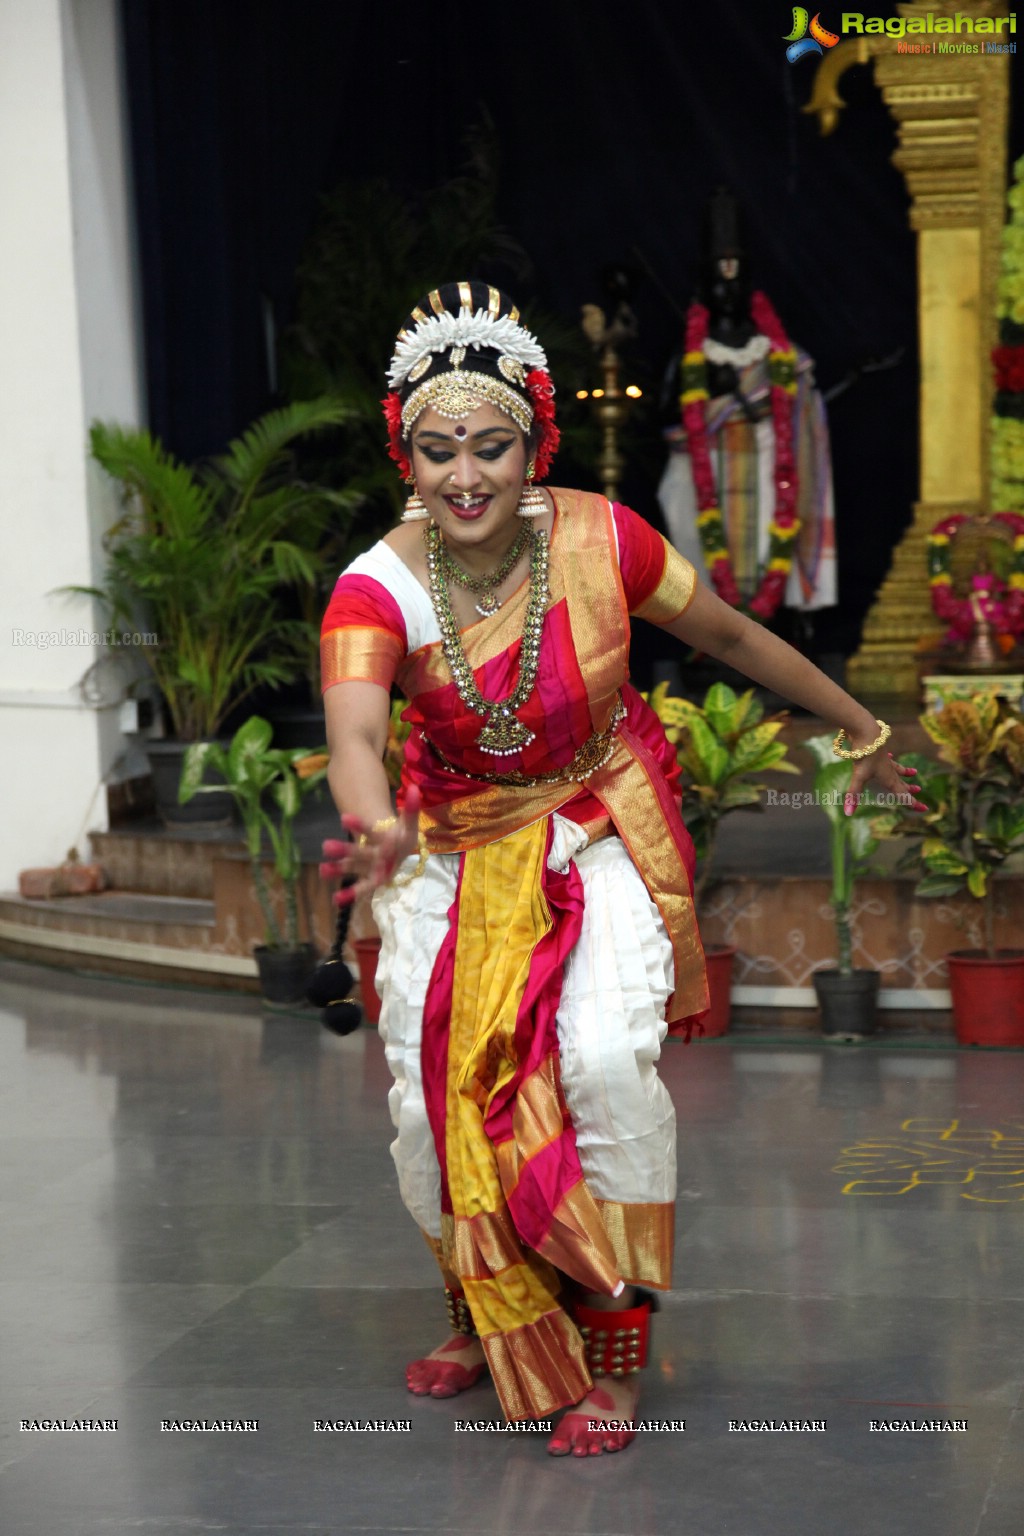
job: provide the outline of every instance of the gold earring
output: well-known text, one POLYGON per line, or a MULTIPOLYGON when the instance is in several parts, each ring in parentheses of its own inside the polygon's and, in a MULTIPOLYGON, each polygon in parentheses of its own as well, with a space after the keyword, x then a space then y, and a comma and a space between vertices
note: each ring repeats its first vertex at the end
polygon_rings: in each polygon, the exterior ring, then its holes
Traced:
POLYGON ((543 516, 547 510, 546 499, 540 490, 533 485, 533 479, 536 469, 535 463, 531 461, 527 468, 527 478, 517 508, 517 516, 528 519, 543 516))
POLYGON ((400 521, 404 523, 426 520, 430 518, 430 513, 415 487, 414 477, 410 474, 406 479, 406 484, 414 486, 413 493, 407 500, 400 521))

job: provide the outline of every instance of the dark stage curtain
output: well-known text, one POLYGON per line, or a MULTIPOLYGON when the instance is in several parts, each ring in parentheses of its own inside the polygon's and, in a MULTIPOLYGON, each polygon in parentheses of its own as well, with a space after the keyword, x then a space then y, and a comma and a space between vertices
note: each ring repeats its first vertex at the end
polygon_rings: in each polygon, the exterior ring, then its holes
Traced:
MULTIPOLYGON (((895 130, 866 69, 852 69, 841 86, 850 105, 829 140, 799 111, 810 90, 813 65, 784 58, 792 8, 756 0, 719 0, 710 8, 642 0, 616 9, 556 1, 538 8, 348 3, 316 0, 124 0, 123 10, 143 290, 151 426, 187 459, 212 451, 273 400, 264 329, 268 305, 280 326, 289 320, 297 264, 320 194, 342 176, 385 176, 414 195, 460 168, 467 126, 489 113, 501 143, 500 218, 533 258, 535 271, 524 297, 575 322, 582 301, 602 299, 600 273, 607 264, 626 261, 637 273, 634 305, 642 328, 630 364, 647 384, 657 381, 681 339, 680 313, 691 295, 702 208, 715 185, 728 182, 743 202, 754 278, 768 291, 791 335, 816 358, 819 383, 827 389, 868 358, 906 348, 900 367, 863 379, 830 408, 840 555, 841 608, 819 620, 819 645, 848 652, 909 514, 917 479, 916 283, 905 184, 890 163, 895 130)), ((634 424, 628 497, 654 519, 660 422, 652 405, 634 424)))

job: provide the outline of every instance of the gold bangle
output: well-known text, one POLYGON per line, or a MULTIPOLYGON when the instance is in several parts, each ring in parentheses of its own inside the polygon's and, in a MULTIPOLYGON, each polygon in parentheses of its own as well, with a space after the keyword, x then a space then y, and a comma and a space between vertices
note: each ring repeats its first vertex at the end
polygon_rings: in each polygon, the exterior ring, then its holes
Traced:
POLYGON ((880 729, 880 733, 874 742, 869 745, 854 749, 844 749, 839 745, 846 732, 842 727, 837 733, 833 741, 832 748, 834 755, 838 758, 851 761, 858 760, 874 753, 888 740, 891 734, 891 727, 879 718, 875 720, 880 729))
POLYGON ((414 869, 403 875, 396 874, 390 883, 396 887, 401 887, 409 884, 424 872, 428 855, 428 848, 425 834, 421 829, 418 838, 418 848, 419 856, 417 865, 414 869))
POLYGON ((361 848, 365 847, 371 836, 385 831, 396 825, 398 821, 397 815, 379 819, 368 832, 360 833, 356 841, 356 847, 361 848))

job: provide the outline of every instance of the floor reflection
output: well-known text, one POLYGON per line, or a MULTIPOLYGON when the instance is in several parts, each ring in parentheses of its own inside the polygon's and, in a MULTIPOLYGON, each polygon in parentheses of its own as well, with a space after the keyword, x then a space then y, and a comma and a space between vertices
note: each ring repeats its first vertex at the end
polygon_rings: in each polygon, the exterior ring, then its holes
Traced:
POLYGON ((643 1411, 687 1425, 594 1466, 546 1459, 541 1438, 455 1434, 456 1417, 497 1417, 493 1388, 483 1383, 467 1401, 414 1403, 401 1386, 404 1361, 443 1335, 444 1306, 426 1246, 400 1206, 389 1150, 388 1073, 376 1033, 329 1037, 314 1019, 264 1012, 254 999, 92 979, 0 962, 0 1154, 3 1158, 0 1323, 6 1347, 0 1385, 0 1501, 13 1536, 101 1536, 140 1525, 170 1536, 214 1528, 231 1536, 344 1531, 643 1533, 810 1533, 856 1507, 858 1528, 919 1536, 1008 1536, 1024 1523, 1024 1340, 1018 1314, 1024 1290, 1024 1054, 959 1052, 929 1042, 836 1048, 803 1034, 792 1046, 750 1034, 665 1048, 661 1065, 680 1117, 677 1286, 658 1316, 643 1411), (870 1417, 917 1412, 969 1419, 959 1438, 870 1434, 870 1417), (85 1415, 120 1420, 102 1446, 88 1436, 22 1434, 19 1419, 85 1415), (400 1437, 313 1435, 314 1418, 413 1418, 413 1433, 400 1437), (161 1434, 163 1417, 259 1418, 258 1437, 161 1434), (828 1434, 807 1437, 732 1433, 729 1420, 828 1419, 828 1434))

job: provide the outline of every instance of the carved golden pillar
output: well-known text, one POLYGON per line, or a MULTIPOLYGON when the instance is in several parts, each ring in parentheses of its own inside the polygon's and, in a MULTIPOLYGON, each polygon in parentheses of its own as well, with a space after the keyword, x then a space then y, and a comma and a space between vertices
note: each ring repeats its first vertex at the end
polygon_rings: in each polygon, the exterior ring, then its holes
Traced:
MULTIPOLYGON (((898 43, 963 43, 966 36, 925 33, 905 37, 859 37, 840 44, 823 59, 807 111, 819 113, 823 133, 831 131, 843 104, 834 87, 848 65, 872 60, 877 84, 897 125, 898 147, 891 159, 904 176, 911 199, 910 224, 917 232, 918 259, 920 499, 915 503, 913 521, 894 552, 892 564, 866 618, 860 648, 849 664, 850 687, 863 692, 917 696, 920 659, 937 644, 941 631, 931 610, 925 563, 924 535, 941 516, 988 510, 990 416, 992 388, 990 353, 996 342, 995 298, 1000 235, 1005 213, 1009 56, 1001 53, 898 53, 898 43)), ((919 0, 896 7, 902 17, 1007 16, 1006 0, 919 0)), ((1007 32, 966 41, 1006 41, 1007 32)))

